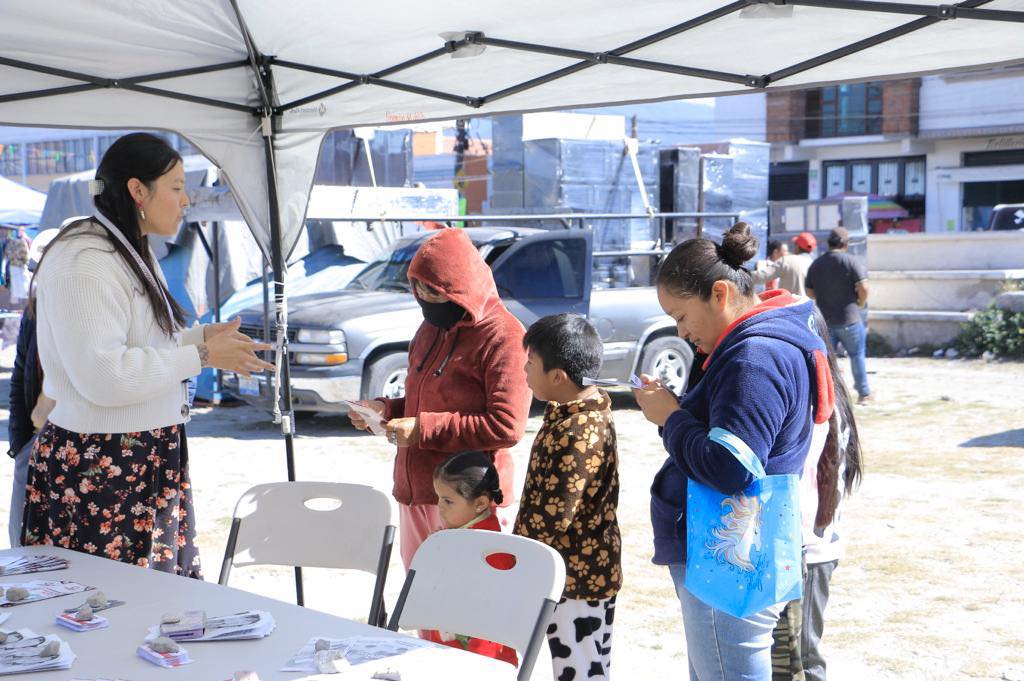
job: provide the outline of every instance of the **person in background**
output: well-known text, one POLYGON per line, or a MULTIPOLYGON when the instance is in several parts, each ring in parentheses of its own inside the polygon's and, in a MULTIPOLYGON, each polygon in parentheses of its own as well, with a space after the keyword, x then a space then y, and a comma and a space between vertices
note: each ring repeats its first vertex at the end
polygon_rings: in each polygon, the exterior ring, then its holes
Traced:
POLYGON ((616 598, 622 584, 620 533, 617 518, 619 485, 617 444, 609 395, 595 386, 585 386, 583 378, 599 376, 604 348, 597 331, 584 318, 569 313, 544 317, 529 327, 523 342, 528 354, 525 370, 527 381, 537 399, 547 402, 543 422, 533 443, 514 533, 551 545, 566 560, 566 584, 547 631, 554 679, 608 679, 616 598))
POLYGON ((20 305, 28 299, 30 278, 28 267, 31 242, 27 236, 24 228, 18 228, 17 233, 8 239, 4 250, 4 255, 7 267, 6 280, 10 296, 11 305, 20 305))
POLYGON ((10 380, 9 404, 10 412, 8 424, 9 448, 8 454, 14 461, 13 485, 10 508, 9 525, 10 546, 21 546, 21 533, 30 455, 38 433, 48 416, 54 402, 42 394, 42 370, 38 359, 35 318, 29 308, 23 315, 19 329, 16 357, 10 380))
MULTIPOLYGON (((820 648, 824 627, 824 612, 828 601, 831 576, 844 554, 844 544, 840 530, 840 508, 843 501, 859 484, 863 473, 862 452, 850 394, 842 377, 834 349, 828 344, 828 364, 834 381, 835 409, 828 423, 816 424, 811 445, 800 482, 800 497, 805 565, 802 598, 787 604, 775 629, 772 651, 773 665, 772 681, 826 681, 826 664, 820 648)), ((816 310, 814 317, 818 334, 826 338, 829 330, 821 313, 816 310)))
MULTIPOLYGON (((500 532, 501 528, 496 515, 496 508, 503 500, 498 473, 489 455, 479 452, 464 452, 450 457, 438 465, 434 473, 433 484, 438 500, 439 515, 444 529, 470 529, 500 532)), ((423 630, 420 635, 428 640, 501 660, 517 666, 518 662, 515 650, 507 646, 482 639, 432 630, 423 630)), ((515 563, 514 557, 504 554, 492 554, 486 558, 487 562, 498 569, 511 569, 515 563)))
POLYGON ((859 396, 858 403, 862 404, 873 400, 868 380, 866 365, 866 329, 861 316, 861 310, 866 304, 869 295, 867 270, 862 261, 849 253, 849 233, 845 228, 837 227, 831 231, 828 239, 829 251, 814 261, 807 275, 807 295, 815 300, 827 324, 833 348, 841 343, 848 353, 854 380, 854 386, 859 396))
POLYGON ((30 460, 22 535, 24 545, 52 545, 189 577, 201 577, 185 430, 189 417, 186 381, 208 366, 246 374, 275 368, 255 354, 271 346, 256 343, 238 331, 240 321, 184 328, 184 312, 171 296, 148 241, 149 235, 175 235, 188 201, 182 157, 163 140, 145 132, 119 137, 106 151, 95 174, 93 216, 71 222, 47 247, 37 266, 30 308, 35 316, 39 357, 43 372, 43 392, 57 402, 37 438, 30 460))
MULTIPOLYGON (((788 247, 785 242, 778 240, 771 240, 768 244, 767 249, 768 261, 774 263, 778 261, 789 253, 788 247)), ((764 286, 765 290, 770 290, 778 288, 779 284, 778 278, 774 278, 766 282, 764 286)))
POLYGON ((777 286, 768 288, 779 288, 800 296, 806 296, 805 279, 811 264, 814 260, 813 254, 817 246, 816 238, 810 232, 802 232, 792 240, 797 253, 784 253, 776 258, 760 261, 751 274, 754 284, 764 284, 777 279, 777 286))
MULTIPOLYGON (((503 306, 490 269, 466 233, 462 229, 444 228, 427 237, 414 256, 407 271, 411 290, 422 310, 423 320, 410 345, 408 374, 403 399, 380 398, 359 403, 382 415, 389 440, 396 446, 393 495, 399 505, 400 551, 406 570, 422 541, 442 526, 432 475, 438 464, 454 453, 470 450, 489 452, 498 470, 505 503, 511 502, 513 477, 512 458, 508 451, 525 433, 531 396, 522 369, 526 357, 522 347, 523 325, 503 306)), ((367 422, 352 411, 350 418, 354 426, 365 430, 367 422)))

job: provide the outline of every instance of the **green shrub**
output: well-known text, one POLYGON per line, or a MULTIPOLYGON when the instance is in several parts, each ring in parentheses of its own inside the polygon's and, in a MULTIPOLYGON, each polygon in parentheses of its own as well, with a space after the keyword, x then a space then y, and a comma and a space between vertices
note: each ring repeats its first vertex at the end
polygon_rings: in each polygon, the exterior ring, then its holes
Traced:
POLYGON ((962 325, 962 331, 953 344, 963 355, 975 357, 989 351, 997 356, 1015 358, 1024 358, 1024 313, 1001 310, 993 303, 986 309, 976 314, 971 322, 962 325))
POLYGON ((882 336, 878 333, 873 331, 868 331, 866 341, 866 355, 870 357, 890 357, 894 355, 894 350, 891 344, 882 336))

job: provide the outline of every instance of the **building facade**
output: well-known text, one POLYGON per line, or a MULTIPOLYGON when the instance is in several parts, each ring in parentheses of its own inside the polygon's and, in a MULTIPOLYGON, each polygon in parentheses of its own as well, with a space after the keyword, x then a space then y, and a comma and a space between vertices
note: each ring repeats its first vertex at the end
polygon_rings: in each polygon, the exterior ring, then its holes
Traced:
POLYGON ((907 211, 904 218, 873 221, 876 232, 894 228, 906 231, 951 232, 985 229, 993 205, 1024 202, 1024 66, 874 83, 860 83, 805 90, 768 93, 766 105, 766 137, 773 143, 770 198, 775 200, 818 199, 845 192, 873 194, 896 203, 907 211))

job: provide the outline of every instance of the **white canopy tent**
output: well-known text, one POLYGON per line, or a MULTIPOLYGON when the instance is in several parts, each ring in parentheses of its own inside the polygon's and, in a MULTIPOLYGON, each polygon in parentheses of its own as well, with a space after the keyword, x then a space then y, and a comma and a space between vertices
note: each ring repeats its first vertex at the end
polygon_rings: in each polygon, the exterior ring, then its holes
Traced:
MULTIPOLYGON (((969 0, 959 3, 852 0, 635 0, 565 0, 555 5, 546 0, 396 1, 386 4, 332 0, 76 0, 4 0, 0 12, 0 124, 119 129, 161 128, 181 133, 220 168, 256 238, 275 269, 279 328, 285 324, 283 261, 295 243, 303 222, 322 137, 329 129, 511 112, 731 94, 854 80, 874 80, 952 70, 1024 63, 1024 0, 969 0)), ((294 478, 286 362, 280 380, 290 478, 294 478)))
POLYGON ((0 224, 34 226, 39 222, 46 199, 46 194, 42 193, 1 176, 0 177, 0 224))

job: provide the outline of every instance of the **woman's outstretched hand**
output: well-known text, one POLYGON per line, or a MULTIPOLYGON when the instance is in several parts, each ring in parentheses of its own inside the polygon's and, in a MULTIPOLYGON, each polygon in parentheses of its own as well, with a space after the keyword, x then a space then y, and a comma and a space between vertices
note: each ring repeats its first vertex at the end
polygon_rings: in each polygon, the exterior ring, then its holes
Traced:
POLYGON ((204 329, 204 343, 197 346, 203 367, 211 367, 234 372, 248 378, 252 373, 275 370, 275 366, 259 358, 256 353, 272 349, 271 345, 257 342, 239 331, 241 320, 237 318, 225 323, 209 325, 204 329))
POLYGON ((680 409, 677 396, 662 385, 659 381, 645 374, 640 376, 643 387, 633 389, 634 395, 645 417, 649 421, 660 427, 664 426, 670 415, 680 409))

